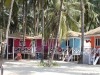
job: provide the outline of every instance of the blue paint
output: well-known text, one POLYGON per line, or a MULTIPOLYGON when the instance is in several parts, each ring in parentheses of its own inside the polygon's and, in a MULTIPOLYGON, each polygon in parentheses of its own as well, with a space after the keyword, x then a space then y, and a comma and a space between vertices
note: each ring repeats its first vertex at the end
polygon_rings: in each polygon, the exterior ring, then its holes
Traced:
POLYGON ((80 38, 70 38, 69 41, 69 47, 73 48, 72 49, 72 54, 75 55, 80 55, 81 51, 81 42, 80 38))
POLYGON ((60 46, 62 49, 66 49, 66 40, 62 39, 60 46))
POLYGON ((80 48, 81 43, 80 42, 81 40, 77 38, 74 38, 74 48, 80 48))
POLYGON ((69 41, 69 47, 74 48, 80 48, 81 44, 80 41, 82 41, 78 38, 70 38, 69 41))
POLYGON ((72 48, 75 46, 73 44, 74 42, 73 38, 70 38, 69 41, 69 47, 72 48))

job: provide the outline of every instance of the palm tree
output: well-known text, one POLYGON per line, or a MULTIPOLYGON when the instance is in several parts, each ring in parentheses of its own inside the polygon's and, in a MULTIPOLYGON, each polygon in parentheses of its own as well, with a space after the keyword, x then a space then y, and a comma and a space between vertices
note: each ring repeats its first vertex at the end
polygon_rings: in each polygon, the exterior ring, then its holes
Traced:
POLYGON ((42 0, 41 4, 42 12, 42 17, 40 18, 42 18, 41 22, 42 30, 42 51, 41 54, 42 52, 41 57, 41 61, 43 64, 44 54, 44 0, 42 0))
POLYGON ((61 1, 59 12, 58 22, 57 25, 58 23, 58 28, 56 36, 56 42, 55 40, 56 44, 55 42, 55 47, 53 51, 54 51, 52 55, 52 60, 53 60, 55 52, 55 51, 57 48, 57 44, 59 36, 60 29, 61 21, 62 10, 63 0, 59 0, 61 1))
POLYGON ((82 32, 81 41, 81 53, 79 61, 79 63, 83 63, 83 57, 84 45, 84 5, 83 0, 80 1, 81 13, 81 34, 82 32))
MULTIPOLYGON (((78 24, 77 26, 78 22, 76 20, 76 18, 73 18, 76 16, 71 13, 72 10, 71 9, 69 13, 68 11, 70 10, 67 8, 66 9, 66 5, 69 6, 71 6, 71 2, 70 4, 69 2, 70 5, 67 5, 64 1, 62 4, 63 9, 62 7, 61 9, 60 22, 59 20, 59 16, 56 15, 60 14, 57 12, 59 11, 58 8, 56 8, 56 6, 57 5, 57 7, 59 4, 58 2, 58 4, 56 4, 57 2, 55 1, 57 0, 52 0, 54 1, 56 5, 55 4, 55 7, 52 6, 52 3, 51 5, 52 7, 49 7, 50 11, 49 9, 48 12, 49 10, 48 15, 49 20, 48 18, 48 23, 45 23, 48 25, 45 25, 45 30, 46 34, 45 32, 45 38, 50 38, 51 33, 53 35, 51 36, 55 38, 59 39, 57 38, 62 39, 64 37, 66 37, 67 29, 68 24, 69 26, 72 25, 74 26, 69 29, 73 29, 78 30, 78 24), (59 35, 58 32, 58 28, 59 30, 59 35), (58 23, 59 21, 60 23, 61 24, 58 23), (60 24, 60 28, 59 26, 60 24)), ((76 17, 79 16, 78 14, 76 17)), ((80 12, 78 11, 77 11, 78 13, 80 12)), ((75 12, 75 9, 74 10, 75 12)))
MULTIPOLYGON (((8 44, 8 34, 10 25, 12 12, 14 0, 12 0, 11 3, 11 8, 9 13, 9 17, 8 22, 6 33, 6 40, 7 46, 8 44)), ((8 58, 8 46, 7 47, 7 60, 8 58)))
MULTIPOLYGON (((24 27, 26 34, 32 35, 36 35, 40 33, 44 34, 43 35, 44 41, 47 39, 51 38, 49 37, 56 38, 56 42, 58 41, 57 38, 59 34, 59 40, 60 40, 64 37, 66 37, 66 34, 67 30, 71 30, 69 29, 76 31, 80 31, 81 26, 80 23, 81 18, 80 17, 80 4, 79 0, 63 0, 62 4, 62 8, 60 10, 61 5, 61 1, 59 0, 44 0, 43 8, 42 6, 41 8, 42 4, 42 0, 27 0, 27 7, 29 9, 25 9, 27 10, 27 21, 24 27), (59 18, 59 14, 60 16, 60 21, 59 18), (44 9, 44 13, 43 11, 44 9)), ((18 32, 22 32, 23 28, 23 15, 22 10, 23 1, 25 2, 26 0, 17 0, 15 1, 14 2, 12 12, 12 19, 10 23, 9 29, 10 33, 18 32)), ((98 16, 95 12, 94 14, 94 9, 91 9, 95 6, 91 4, 90 1, 86 0, 85 2, 84 0, 84 5, 86 10, 84 14, 87 15, 88 13, 88 17, 84 17, 87 18, 88 18, 88 22, 86 24, 86 20, 84 25, 85 31, 86 31, 92 28, 97 27, 97 24, 96 26, 95 22, 97 19, 98 16), (88 4, 88 10, 86 7, 88 4), (94 20, 91 20, 92 19, 94 20), (94 24, 91 24, 92 23, 94 24)), ((5 10, 3 14, 4 18, 3 16, 4 22, 3 28, 6 28, 6 23, 8 18, 8 14, 9 8, 11 1, 9 0, 5 0, 5 2, 4 4, 5 8, 2 8, 5 10)), ((3 18, 1 17, 0 17, 1 20, 3 18)), ((1 21, 0 23, 2 23, 1 21)), ((24 4, 25 6, 25 3, 24 4)), ((56 48, 56 45, 55 46, 56 48)))
POLYGON ((88 1, 90 0, 84 0, 84 6, 85 12, 84 15, 85 15, 84 19, 85 17, 84 22, 84 27, 85 29, 84 30, 85 32, 93 28, 99 27, 98 26, 99 22, 98 18, 99 14, 95 11, 95 5, 90 2, 88 1))

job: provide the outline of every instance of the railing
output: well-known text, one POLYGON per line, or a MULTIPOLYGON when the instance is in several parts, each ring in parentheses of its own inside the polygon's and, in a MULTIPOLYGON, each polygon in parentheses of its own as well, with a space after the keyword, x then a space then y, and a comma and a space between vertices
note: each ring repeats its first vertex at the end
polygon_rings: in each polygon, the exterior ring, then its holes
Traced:
POLYGON ((22 47, 24 48, 20 47, 14 47, 14 53, 18 53, 16 52, 21 51, 21 53, 27 53, 25 54, 30 53, 31 53, 32 48, 30 47, 22 47))

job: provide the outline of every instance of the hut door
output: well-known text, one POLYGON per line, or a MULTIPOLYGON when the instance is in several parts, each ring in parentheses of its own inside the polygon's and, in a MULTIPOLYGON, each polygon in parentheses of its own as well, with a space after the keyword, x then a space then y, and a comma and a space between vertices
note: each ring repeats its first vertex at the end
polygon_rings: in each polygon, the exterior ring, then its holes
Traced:
POLYGON ((11 38, 9 38, 8 47, 8 57, 11 58, 12 58, 13 52, 13 39, 11 38))
POLYGON ((80 55, 81 49, 81 42, 80 38, 75 37, 77 38, 73 37, 75 38, 70 38, 69 41, 69 47, 72 48, 72 54, 75 55, 80 55))
POLYGON ((74 38, 74 43, 73 52, 72 50, 73 55, 80 55, 81 51, 81 42, 80 38, 74 38))

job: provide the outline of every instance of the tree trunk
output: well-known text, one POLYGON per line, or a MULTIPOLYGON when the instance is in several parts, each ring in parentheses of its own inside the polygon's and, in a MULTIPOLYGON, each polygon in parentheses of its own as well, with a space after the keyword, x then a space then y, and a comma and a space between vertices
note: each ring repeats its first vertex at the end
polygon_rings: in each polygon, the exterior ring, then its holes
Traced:
POLYGON ((81 38, 81 54, 79 58, 79 63, 83 63, 83 57, 84 45, 84 5, 83 0, 81 0, 80 4, 81 8, 81 31, 82 35, 81 38))
POLYGON ((36 35, 36 27, 37 29, 36 24, 36 0, 33 0, 33 12, 34 18, 33 25, 34 31, 34 35, 36 35))
POLYGON ((50 54, 51 48, 51 42, 52 42, 50 38, 50 43, 48 40, 48 65, 50 68, 51 64, 51 52, 50 54))
MULTIPOLYGON (((23 0, 23 43, 22 50, 24 47, 25 42, 26 30, 26 25, 27 19, 26 21, 27 15, 27 0, 23 0)), ((25 52, 24 54, 24 59, 25 57, 25 52)))
POLYGON ((42 19, 41 23, 42 27, 42 47, 41 58, 41 62, 45 62, 43 61, 44 57, 44 7, 43 9, 44 4, 44 0, 42 0, 42 5, 41 3, 42 9, 42 19))
POLYGON ((39 25, 39 17, 40 5, 39 7, 40 0, 38 0, 38 6, 37 4, 38 8, 38 12, 37 10, 38 14, 37 16, 37 20, 36 27, 37 25, 36 34, 37 36, 39 32, 38 30, 39 28, 38 29, 39 25))
POLYGON ((4 0, 1 0, 2 6, 2 29, 4 25, 5 28, 5 23, 4 12, 4 0))
POLYGON ((55 48, 54 48, 52 56, 52 60, 53 60, 55 52, 57 48, 57 44, 59 36, 60 27, 61 17, 62 8, 63 0, 60 0, 61 2, 59 13, 58 24, 58 28, 56 38, 55 48))
POLYGON ((11 3, 11 5, 10 9, 8 22, 7 27, 6 34, 6 38, 7 50, 7 60, 8 58, 8 36, 9 30, 11 19, 12 12, 14 0, 12 0, 11 3))

